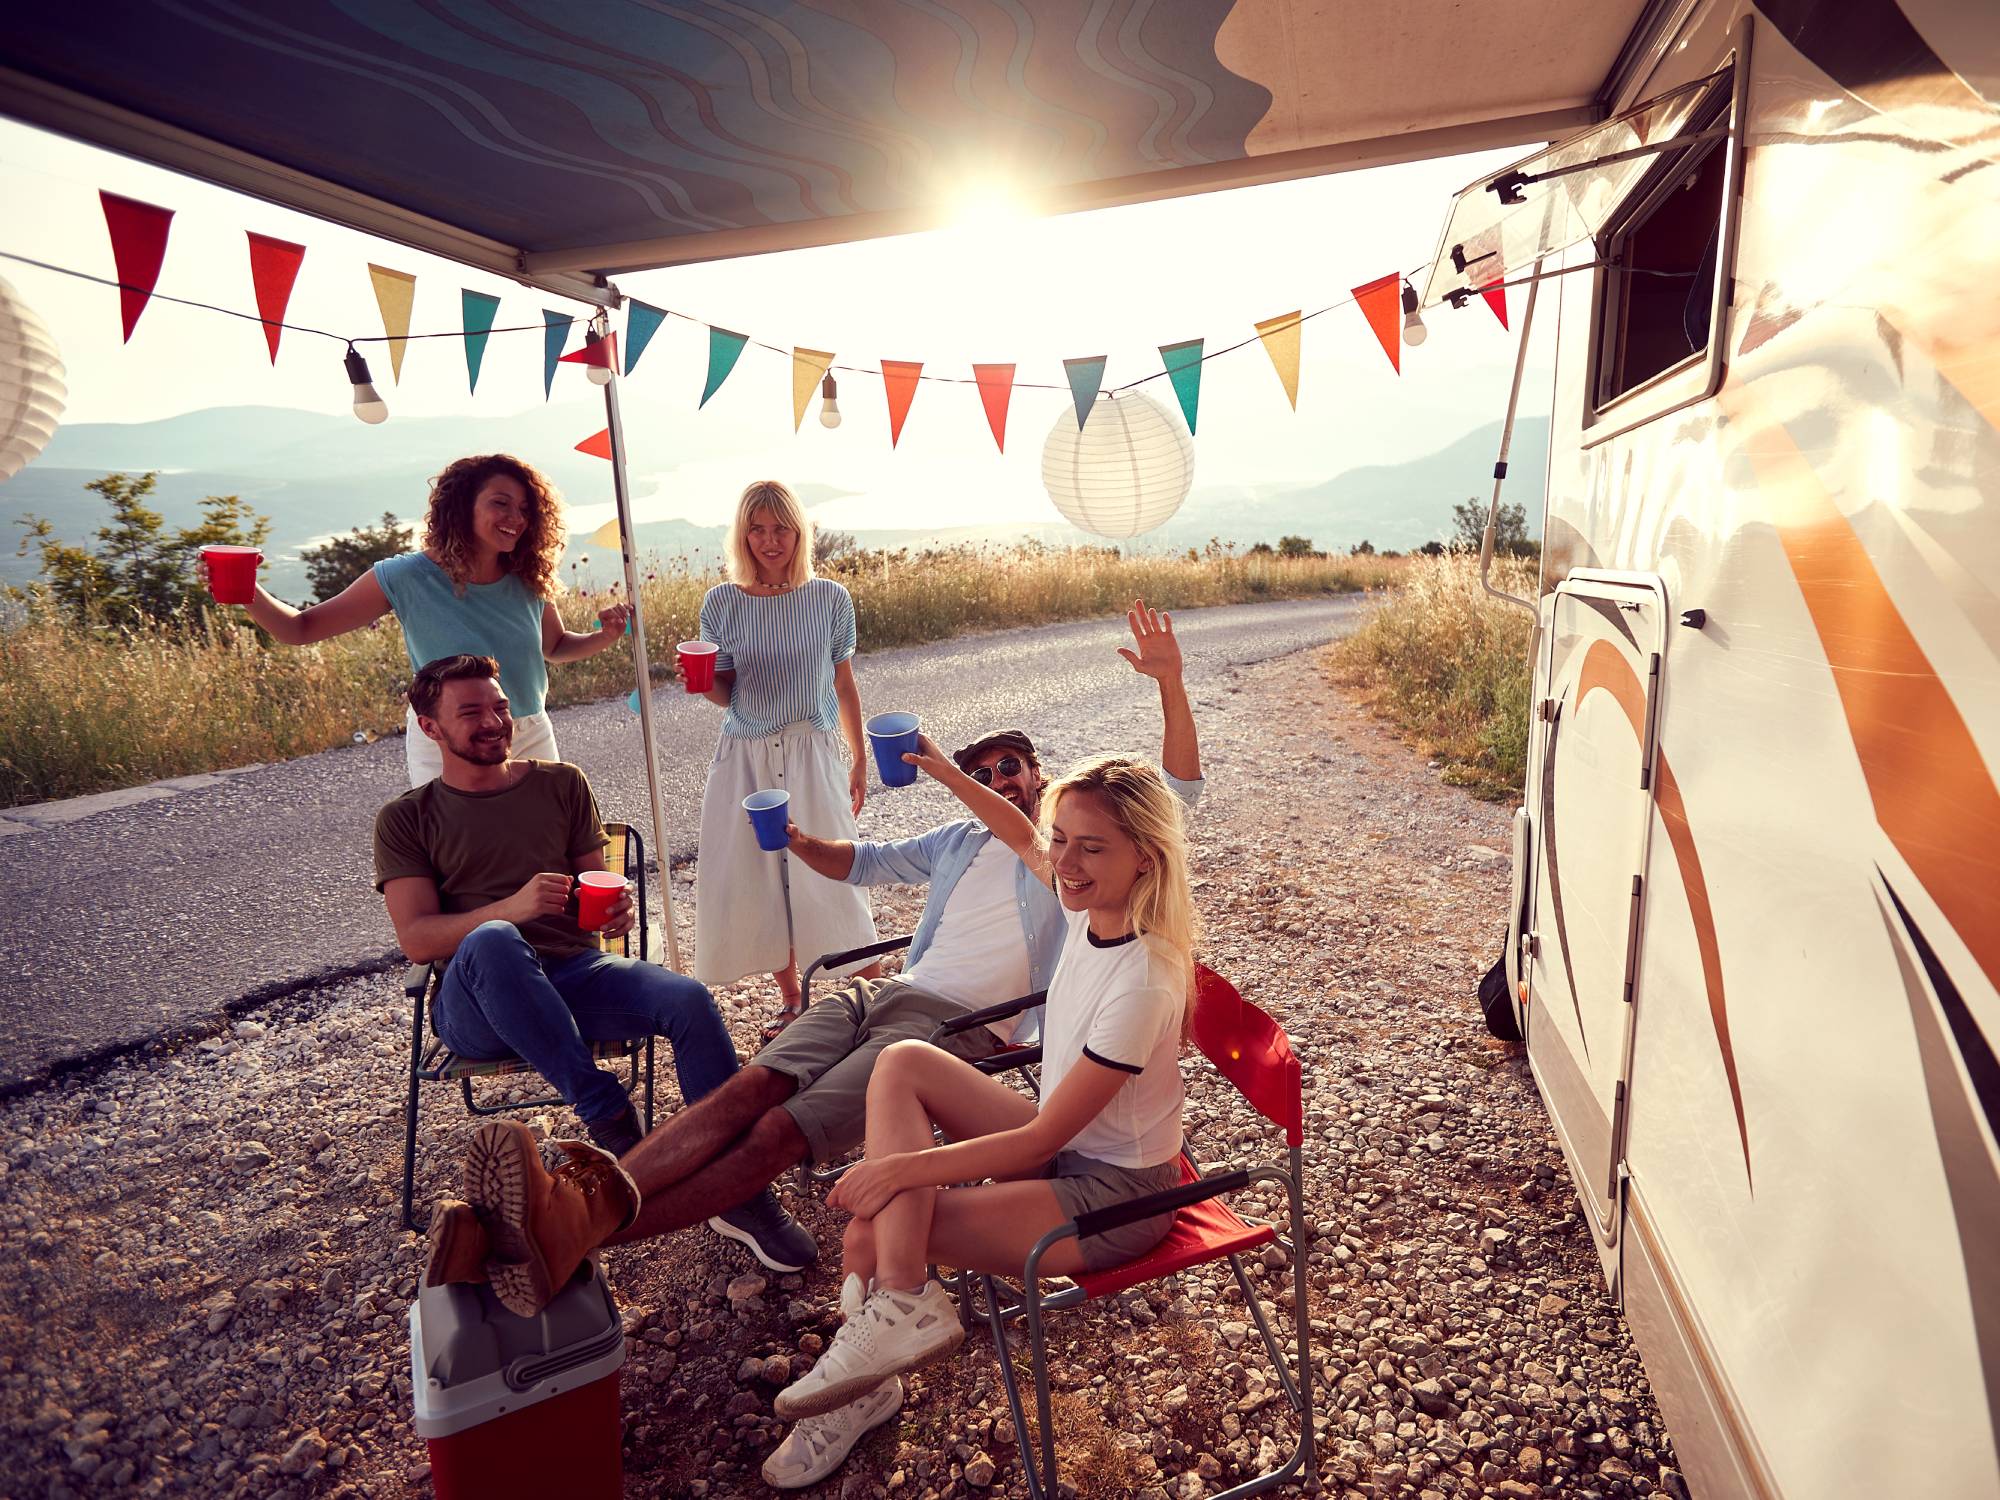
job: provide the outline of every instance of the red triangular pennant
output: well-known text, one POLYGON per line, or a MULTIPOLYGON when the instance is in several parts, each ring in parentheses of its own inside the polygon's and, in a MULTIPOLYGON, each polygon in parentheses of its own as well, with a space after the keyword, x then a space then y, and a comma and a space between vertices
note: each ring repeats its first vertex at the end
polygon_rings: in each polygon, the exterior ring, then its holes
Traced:
POLYGON ((1399 327, 1401 274, 1391 273, 1352 290, 1352 295, 1396 371, 1400 373, 1400 336, 1399 327))
POLYGON ((1004 453, 1004 442, 1007 414, 1010 401, 1015 364, 1001 365, 974 365, 973 369, 989 425, 1000 451, 1004 453))
POLYGON ((1498 283, 1481 289, 1481 295, 1497 317, 1503 329, 1509 328, 1509 324, 1505 286, 1498 283))
POLYGON ((124 341, 129 341, 157 283, 174 211, 100 190, 100 198, 110 235, 121 294, 121 308, 124 341))
POLYGON ((557 363, 573 363, 616 370, 617 333, 612 332, 595 341, 588 341, 578 349, 560 357, 557 363))
POLYGON ((898 442, 901 428, 908 413, 916 391, 922 366, 921 362, 894 361, 885 359, 880 362, 888 405, 893 449, 898 442))
POLYGON ((612 454, 609 427, 575 444, 575 451, 607 460, 612 460, 612 454))
POLYGON ((305 251, 305 246, 249 231, 248 242, 254 289, 272 363, 276 361, 285 312, 305 251))

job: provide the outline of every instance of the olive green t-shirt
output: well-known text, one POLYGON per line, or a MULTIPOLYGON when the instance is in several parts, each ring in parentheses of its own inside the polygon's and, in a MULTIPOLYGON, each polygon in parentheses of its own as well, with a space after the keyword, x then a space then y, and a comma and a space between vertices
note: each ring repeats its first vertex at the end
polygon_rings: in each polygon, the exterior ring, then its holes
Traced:
MULTIPOLYGON (((591 788, 581 771, 567 763, 528 761, 526 771, 510 788, 488 793, 460 792, 437 778, 398 797, 378 812, 374 834, 375 885, 379 891, 394 878, 427 877, 436 883, 443 913, 463 913, 514 895, 536 873, 573 871, 578 861, 608 844, 591 788)), ((560 958, 597 947, 578 927, 572 911, 519 924, 523 936, 544 958, 560 958)))

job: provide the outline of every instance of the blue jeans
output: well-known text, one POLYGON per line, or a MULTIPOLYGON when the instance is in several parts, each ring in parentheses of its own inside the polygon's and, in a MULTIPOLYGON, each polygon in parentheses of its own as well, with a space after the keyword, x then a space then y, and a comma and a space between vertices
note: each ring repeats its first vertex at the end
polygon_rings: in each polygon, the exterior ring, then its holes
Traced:
POLYGON ((587 1124, 612 1121, 627 1108, 627 1094, 614 1076, 599 1069, 585 1042, 661 1035, 670 1040, 683 1101, 691 1102, 716 1088, 739 1069, 737 1054, 706 987, 659 965, 593 951, 545 962, 512 923, 496 920, 478 926, 462 940, 439 987, 433 1016, 438 1035, 453 1052, 472 1059, 518 1055, 549 1081, 587 1124))

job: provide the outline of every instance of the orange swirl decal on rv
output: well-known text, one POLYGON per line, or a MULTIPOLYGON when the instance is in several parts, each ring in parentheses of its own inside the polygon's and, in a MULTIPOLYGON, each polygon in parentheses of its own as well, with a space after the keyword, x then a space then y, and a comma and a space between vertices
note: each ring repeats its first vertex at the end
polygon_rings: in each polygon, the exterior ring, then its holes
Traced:
MULTIPOLYGON (((1696 937, 1706 996, 1739 1131, 1747 1178, 1752 1176, 1743 1099, 1734 1056, 1716 929, 1704 873, 1677 781, 1662 747, 1659 752, 1654 797, 1678 867, 1696 937)), ((1592 690, 1607 691, 1623 711, 1639 745, 1645 745, 1645 692, 1631 664, 1614 644, 1601 638, 1590 645, 1579 673, 1577 701, 1579 709, 1592 690)))

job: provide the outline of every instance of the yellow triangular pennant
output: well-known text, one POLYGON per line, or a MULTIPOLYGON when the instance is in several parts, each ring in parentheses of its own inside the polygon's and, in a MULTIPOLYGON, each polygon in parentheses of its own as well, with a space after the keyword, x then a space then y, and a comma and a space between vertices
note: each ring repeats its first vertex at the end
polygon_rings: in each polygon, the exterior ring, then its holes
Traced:
POLYGON ((394 382, 400 384, 400 371, 413 310, 415 276, 370 263, 368 268, 387 334, 394 382))
POLYGON ((1301 310, 1257 322, 1254 326, 1286 391, 1291 406, 1296 411, 1301 347, 1301 310))
POLYGON ((794 347, 793 390, 795 422, 795 432, 801 426, 804 414, 815 388, 827 372, 835 355, 831 352, 794 347))

